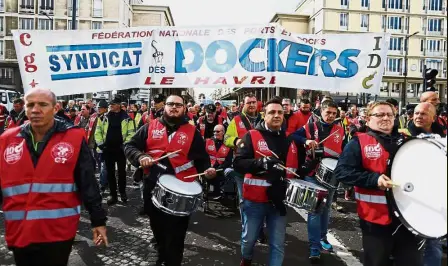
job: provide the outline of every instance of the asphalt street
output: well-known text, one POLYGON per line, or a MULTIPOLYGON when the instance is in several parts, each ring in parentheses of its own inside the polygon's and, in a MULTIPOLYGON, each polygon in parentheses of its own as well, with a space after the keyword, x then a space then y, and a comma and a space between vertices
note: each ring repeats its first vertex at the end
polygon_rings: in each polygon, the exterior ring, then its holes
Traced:
MULTIPOLYGON (((103 206, 108 209, 109 218, 108 225, 109 248, 93 246, 91 230, 87 212, 83 211, 78 233, 69 262, 69 266, 120 265, 154 265, 156 258, 156 252, 151 247, 149 242, 152 235, 147 217, 137 216, 140 204, 140 191, 129 184, 133 183, 129 179, 128 190, 129 202, 125 205, 120 203, 112 207, 103 206)), ((218 203, 210 203, 211 212, 205 214, 201 211, 197 212, 191 217, 189 229, 187 235, 184 256, 184 265, 208 266, 217 265, 239 265, 241 224, 239 218, 239 213, 231 208, 231 202, 226 202, 226 207, 218 203)), ((347 265, 351 266, 362 265, 362 252, 360 231, 354 202, 347 202, 341 198, 340 203, 347 209, 345 213, 332 212, 329 240, 335 247, 335 253, 326 253, 322 254, 320 265, 337 266, 347 265)), ((306 223, 306 214, 301 210, 288 209, 288 216, 285 257, 284 266, 309 265, 306 223)), ((12 254, 4 245, 4 227, 0 226, 0 265, 14 265, 12 254)), ((263 244, 257 244, 253 265, 267 265, 268 251, 268 246, 263 244)), ((442 264, 447 266, 446 255, 442 264)), ((0 218, 3 225, 3 213, 0 218)))

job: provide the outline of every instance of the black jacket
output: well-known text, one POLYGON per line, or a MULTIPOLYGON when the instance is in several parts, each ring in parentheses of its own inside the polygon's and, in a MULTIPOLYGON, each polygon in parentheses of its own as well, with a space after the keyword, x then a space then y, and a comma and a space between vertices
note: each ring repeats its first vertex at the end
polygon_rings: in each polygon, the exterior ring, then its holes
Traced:
POLYGON ((66 122, 68 122, 68 124, 73 124, 72 120, 66 115, 63 109, 61 109, 55 114, 55 118, 62 120, 66 122))
MULTIPOLYGON (((146 153, 146 141, 148 137, 148 132, 149 124, 146 124, 139 129, 129 142, 126 143, 124 149, 125 154, 130 163, 136 167, 139 167, 139 158, 146 153)), ((210 160, 205 148, 205 143, 200 134, 196 129, 187 159, 194 161, 194 165, 199 174, 210 168, 210 160)), ((158 162, 167 167, 166 171, 154 164, 149 170, 150 173, 148 178, 155 183, 161 174, 169 174, 174 175, 174 170, 170 163, 169 159, 165 158, 158 162)), ((168 135, 177 130, 180 125, 188 123, 188 119, 186 118, 178 125, 172 127, 168 126, 162 117, 158 120, 166 127, 168 135)))
MULTIPOLYGON (((151 112, 154 117, 154 118, 158 118, 162 117, 164 109, 165 108, 160 108, 159 110, 155 110, 155 108, 150 108, 148 111, 148 115, 151 115, 151 112)), ((135 126, 137 126, 137 128, 141 128, 145 123, 146 122, 142 120, 144 119, 140 119, 139 124, 135 126)))
MULTIPOLYGON (((417 136, 422 133, 427 134, 420 128, 416 127, 413 120, 410 120, 408 124, 408 129, 411 136, 417 136)), ((443 128, 439 123, 435 122, 431 124, 431 130, 433 134, 438 134, 442 137, 446 137, 446 135, 443 128)))
MULTIPOLYGON (((85 140, 82 141, 82 142, 77 164, 74 171, 74 179, 84 205, 90 215, 92 227, 103 226, 106 224, 106 213, 102 206, 102 198, 95 175, 95 170, 94 159, 90 150, 85 140)), ((20 134, 25 140, 35 167, 37 164, 40 156, 46 147, 46 145, 55 132, 64 132, 75 126, 67 123, 62 120, 55 119, 54 126, 46 134, 42 142, 38 142, 37 151, 34 149, 31 134, 31 128, 30 124, 22 125, 21 128, 20 134)), ((3 198, 0 197, 0 204, 3 198)))
MULTIPOLYGON (((25 124, 23 123, 28 120, 28 118, 25 113, 25 110, 21 111, 23 112, 18 113, 14 110, 11 110, 10 114, 9 112, 9 117, 16 123, 18 121, 20 121, 19 125, 25 124)), ((5 125, 5 127, 7 126, 9 125, 5 125)))
MULTIPOLYGON (((215 126, 219 124, 218 118, 219 116, 220 115, 216 114, 214 121, 211 123, 208 122, 206 116, 202 116, 203 122, 205 125, 204 139, 211 138, 215 135, 214 134, 213 131, 215 126)), ((200 128, 199 119, 201 119, 201 116, 198 120, 196 127, 200 132, 200 128)), ((227 125, 223 119, 223 125, 226 132, 227 126, 227 125)))
MULTIPOLYGON (((367 170, 363 167, 362 157, 362 153, 358 137, 355 136, 345 147, 341 155, 338 160, 338 163, 333 173, 337 180, 347 185, 360 187, 370 189, 378 189, 378 179, 382 173, 378 173, 367 170)), ((384 149, 386 149, 392 157, 397 151, 399 143, 403 140, 403 136, 398 133, 397 128, 394 127, 394 130, 391 135, 388 135, 368 129, 368 132, 372 131, 377 137, 381 139, 384 144, 384 149)), ((361 228, 365 231, 375 234, 385 234, 390 235, 396 228, 399 224, 398 220, 395 218, 395 214, 390 216, 394 218, 392 224, 385 226, 374 224, 360 219, 361 228)), ((387 172, 383 174, 389 175, 387 172)))

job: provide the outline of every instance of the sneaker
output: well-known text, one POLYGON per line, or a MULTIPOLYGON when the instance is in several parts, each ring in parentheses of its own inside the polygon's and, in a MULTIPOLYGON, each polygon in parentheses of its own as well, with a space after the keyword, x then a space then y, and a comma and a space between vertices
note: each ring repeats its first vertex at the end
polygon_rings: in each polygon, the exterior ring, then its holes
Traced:
POLYGON ((114 197, 109 197, 108 201, 107 199, 107 203, 109 206, 116 205, 114 204, 118 203, 118 199, 114 197))
POLYGON ((332 246, 328 241, 329 240, 324 239, 326 240, 321 240, 320 242, 322 249, 327 251, 331 252, 333 251, 333 247, 332 246))
POLYGON ((128 199, 128 198, 126 194, 122 194, 120 197, 122 202, 125 203, 127 203, 128 199))
POLYGON ((310 249, 309 257, 311 264, 314 264, 319 263, 320 259, 320 250, 316 249, 310 249))

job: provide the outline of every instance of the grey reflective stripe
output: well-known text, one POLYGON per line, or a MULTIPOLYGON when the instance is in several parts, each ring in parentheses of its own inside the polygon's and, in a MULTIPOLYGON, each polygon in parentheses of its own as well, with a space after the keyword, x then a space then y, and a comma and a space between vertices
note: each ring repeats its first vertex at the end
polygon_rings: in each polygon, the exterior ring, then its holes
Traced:
POLYGON ((297 168, 286 167, 288 168, 286 169, 290 169, 288 170, 295 172, 297 171, 297 168))
POLYGON ((210 156, 210 159, 215 160, 216 160, 216 157, 214 156, 210 156))
POLYGON ((189 162, 183 165, 179 166, 174 169, 176 174, 180 173, 181 172, 189 169, 193 167, 194 165, 193 166, 193 161, 189 161, 189 162))
POLYGON ((324 152, 328 153, 329 154, 334 157, 339 157, 340 155, 340 154, 326 147, 324 147, 324 152))
POLYGON ((4 214, 5 220, 9 221, 18 220, 23 220, 25 215, 25 211, 4 211, 4 214))
POLYGON ((31 190, 31 192, 44 193, 57 193, 70 192, 77 191, 77 187, 74 183, 64 184, 51 184, 37 183, 33 183, 31 190))
POLYGON ((225 161, 225 158, 217 158, 217 161, 225 161))
POLYGON ((168 142, 171 143, 172 138, 176 135, 176 131, 174 132, 170 135, 168 137, 168 142))
POLYGON ((259 186, 267 187, 272 185, 265 180, 259 179, 244 178, 244 183, 248 185, 259 186))
POLYGON ((80 214, 80 205, 76 206, 78 207, 71 208, 67 208, 48 210, 36 210, 28 211, 26 218, 26 220, 47 219, 54 219, 72 216, 80 214))
POLYGON ((372 203, 383 204, 387 204, 387 200, 385 196, 377 195, 362 194, 358 192, 355 192, 355 198, 360 201, 372 203))
POLYGON ((24 194, 28 193, 30 189, 31 184, 21 184, 23 185, 19 185, 6 188, 2 189, 2 192, 4 197, 8 197, 17 195, 24 194))

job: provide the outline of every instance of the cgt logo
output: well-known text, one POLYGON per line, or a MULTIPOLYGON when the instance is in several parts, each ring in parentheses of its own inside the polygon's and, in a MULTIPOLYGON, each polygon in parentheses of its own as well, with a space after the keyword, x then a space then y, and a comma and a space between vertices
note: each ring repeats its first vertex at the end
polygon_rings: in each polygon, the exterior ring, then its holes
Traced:
POLYGON ((379 142, 377 145, 373 145, 373 144, 365 146, 364 149, 364 151, 366 158, 370 159, 375 160, 381 157, 382 155, 382 148, 379 142))
POLYGON ((23 146, 25 142, 25 140, 24 140, 20 143, 13 143, 8 145, 4 152, 4 160, 9 164, 14 164, 16 163, 22 158, 23 154, 23 146))
POLYGON ((54 162, 63 164, 65 163, 73 156, 74 152, 74 147, 69 143, 65 142, 61 142, 59 143, 54 145, 51 150, 51 154, 54 159, 54 162))
POLYGON ((269 151, 269 149, 267 144, 265 140, 259 140, 257 144, 258 148, 258 149, 260 152, 264 152, 269 151))

